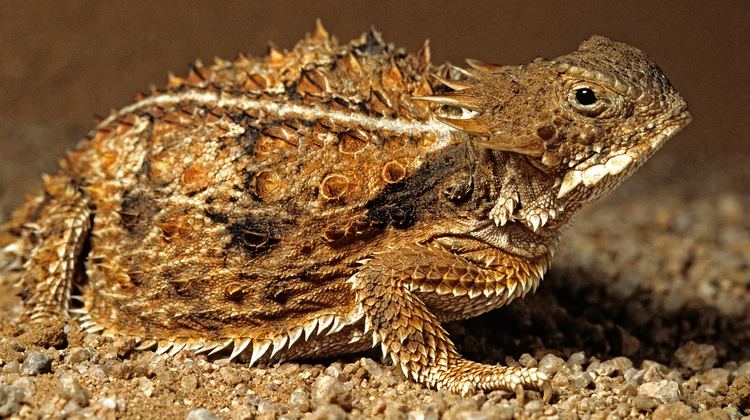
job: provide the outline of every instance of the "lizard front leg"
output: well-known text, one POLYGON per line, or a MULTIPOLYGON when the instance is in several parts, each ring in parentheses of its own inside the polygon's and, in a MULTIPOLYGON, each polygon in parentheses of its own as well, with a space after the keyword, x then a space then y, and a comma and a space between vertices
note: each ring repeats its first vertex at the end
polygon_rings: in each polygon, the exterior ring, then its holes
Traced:
POLYGON ((372 329, 374 344, 380 343, 383 350, 402 370, 406 376, 433 388, 465 394, 478 390, 488 391, 498 389, 514 391, 522 399, 524 388, 543 391, 545 402, 550 398, 551 388, 545 374, 534 368, 495 366, 473 362, 463 358, 436 317, 415 292, 429 285, 428 289, 441 290, 460 288, 470 293, 476 289, 482 294, 491 287, 491 293, 502 293, 502 287, 497 287, 505 280, 520 282, 515 276, 524 275, 513 271, 495 271, 482 268, 467 260, 436 246, 415 245, 404 249, 394 250, 379 254, 366 261, 362 269, 350 279, 359 301, 364 309, 366 317, 366 329, 372 329))

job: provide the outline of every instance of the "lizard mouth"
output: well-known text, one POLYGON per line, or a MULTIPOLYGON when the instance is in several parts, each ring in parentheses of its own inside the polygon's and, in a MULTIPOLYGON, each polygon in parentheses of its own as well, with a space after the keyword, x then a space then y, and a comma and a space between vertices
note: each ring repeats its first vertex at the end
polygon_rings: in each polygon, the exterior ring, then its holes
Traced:
POLYGON ((605 178, 613 180, 622 179, 636 169, 644 162, 670 138, 682 129, 692 120, 689 111, 685 110, 657 126, 653 123, 645 128, 651 133, 645 134, 646 140, 632 147, 619 150, 610 154, 605 161, 585 168, 571 170, 566 173, 561 182, 557 197, 562 198, 582 184, 588 188, 598 185, 605 178))

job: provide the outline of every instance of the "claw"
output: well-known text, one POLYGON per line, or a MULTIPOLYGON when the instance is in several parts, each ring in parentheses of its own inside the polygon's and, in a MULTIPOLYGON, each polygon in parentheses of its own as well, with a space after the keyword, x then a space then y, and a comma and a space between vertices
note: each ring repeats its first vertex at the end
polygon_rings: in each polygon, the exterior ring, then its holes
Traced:
POLYGON ((546 225, 548 221, 548 215, 546 212, 542 212, 540 215, 541 221, 541 225, 542 227, 546 225))
POLYGON ((524 401, 524 390, 523 386, 519 383, 514 386, 514 391, 516 395, 516 398, 519 403, 519 404, 523 405, 524 401))
POLYGON ((551 400, 552 394, 552 387, 549 381, 544 381, 541 387, 541 390, 543 394, 543 403, 547 403, 551 400))

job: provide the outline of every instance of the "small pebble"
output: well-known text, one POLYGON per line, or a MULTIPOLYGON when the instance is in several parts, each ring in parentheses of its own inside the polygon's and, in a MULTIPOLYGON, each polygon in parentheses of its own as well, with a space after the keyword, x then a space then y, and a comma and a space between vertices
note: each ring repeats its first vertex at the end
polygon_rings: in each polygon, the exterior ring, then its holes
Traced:
POLYGON ((474 418, 480 414, 479 408, 475 402, 470 400, 464 400, 460 402, 451 406, 444 414, 442 418, 444 420, 466 420, 474 418))
POLYGON ((625 381, 629 384, 639 386, 642 382, 644 377, 645 371, 641 369, 629 368, 623 374, 625 381))
POLYGON ((542 372, 547 374, 551 376, 555 374, 560 366, 564 363, 564 360, 561 358, 551 354, 546 354, 540 361, 538 365, 538 369, 542 372))
POLYGON ((25 397, 31 397, 35 394, 37 389, 35 381, 33 377, 21 377, 13 381, 12 385, 17 388, 22 390, 25 397))
POLYGON ((111 398, 103 398, 98 401, 99 405, 103 408, 110 410, 114 410, 117 408, 117 404, 115 400, 111 398))
POLYGON ((203 408, 194 409, 189 411, 186 416, 184 420, 220 420, 214 413, 207 409, 203 408))
POLYGON ((638 394, 650 397, 659 402, 666 404, 678 401, 680 397, 679 385, 673 381, 667 379, 656 382, 650 382, 642 384, 638 388, 638 394))
POLYGON ((78 347, 74 347, 69 350, 65 358, 65 362, 71 364, 77 364, 91 359, 94 353, 91 349, 78 347))
POLYGON ((644 360, 641 367, 644 370, 643 381, 648 382, 655 382, 665 378, 669 371, 667 367, 657 362, 649 360, 644 360))
POLYGON ((576 390, 580 390, 585 388, 589 386, 594 380, 594 376, 589 372, 581 372, 573 374, 569 378, 569 382, 576 390))
POLYGON ((312 401, 317 407, 325 404, 332 403, 339 400, 342 395, 345 394, 345 390, 341 382, 335 378, 327 375, 322 375, 317 378, 312 387, 312 401))
POLYGON ((728 382, 730 374, 728 370, 721 368, 712 368, 698 375, 701 384, 701 388, 710 394, 715 395, 728 386, 728 382))
POLYGON ((78 406, 83 407, 87 406, 89 401, 89 396, 87 391, 82 387, 74 376, 70 374, 65 373, 59 376, 57 385, 58 391, 62 397, 68 400, 75 401, 78 406))
POLYGON ((733 373, 733 376, 736 377, 746 376, 750 376, 750 361, 742 363, 733 373))
POLYGON ((658 404, 654 399, 648 396, 644 395, 638 395, 633 398, 632 403, 635 408, 639 411, 644 412, 648 412, 654 409, 658 404))
POLYGON ((5 364, 3 368, 3 372, 8 373, 19 373, 21 369, 21 364, 17 361, 13 360, 5 364))
POLYGON ((685 367, 697 371, 701 371, 712 368, 717 363, 717 350, 713 345, 701 344, 690 341, 675 351, 675 358, 685 367))
POLYGON ((150 397, 153 395, 154 389, 154 385, 152 381, 147 378, 143 377, 137 379, 138 388, 146 397, 150 397))
POLYGON ((534 357, 527 353, 524 353, 520 356, 519 361, 520 365, 524 367, 537 367, 538 363, 534 357))
POLYGON ((305 417, 306 420, 344 420, 347 418, 347 414, 342 408, 337 405, 331 404, 326 404, 319 407, 310 415, 305 417))
POLYGON ((666 420, 685 419, 694 418, 692 408, 679 401, 673 403, 660 406, 652 413, 652 420, 666 420))
POLYGON ((369 358, 361 358, 360 363, 365 370, 367 371, 371 378, 377 378, 383 376, 383 370, 382 365, 369 358))
POLYGON ((340 380, 342 379, 343 371, 340 363, 333 363, 326 368, 324 372, 327 375, 337 379, 340 380))
POLYGON ((52 359, 48 356, 40 351, 34 350, 35 351, 30 351, 24 360, 21 369, 24 374, 35 375, 52 372, 52 359))
POLYGON ((275 414, 281 410, 280 406, 276 404, 266 400, 262 400, 257 407, 257 413, 262 415, 267 414, 275 414))
POLYGON ((5 418, 18 413, 21 407, 20 404, 24 397, 22 390, 13 386, 2 384, 0 384, 0 418, 5 418))
POLYGON ((585 363, 586 359, 585 353, 583 352, 578 352, 571 354, 567 362, 571 367, 572 368, 576 366, 580 369, 583 364, 585 363))
POLYGON ((309 407, 309 398, 307 392, 302 388, 297 388, 290 394, 289 401, 290 406, 294 408, 300 412, 304 412, 308 411, 309 407))
POLYGON ((193 374, 189 374, 180 378, 180 388, 185 392, 190 392, 194 390, 198 387, 198 379, 197 375, 193 374))

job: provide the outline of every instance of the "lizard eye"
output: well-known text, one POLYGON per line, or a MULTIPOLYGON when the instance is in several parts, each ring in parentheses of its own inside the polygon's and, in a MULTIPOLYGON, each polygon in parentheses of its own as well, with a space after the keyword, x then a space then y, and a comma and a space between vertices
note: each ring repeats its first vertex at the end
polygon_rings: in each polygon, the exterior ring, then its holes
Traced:
POLYGON ((568 101, 571 107, 578 113, 588 117, 596 117, 603 113, 608 108, 609 102, 606 95, 598 94, 595 89, 587 85, 579 84, 571 89, 568 94, 568 101))
POLYGON ((581 105, 587 106, 592 105, 597 101, 597 97, 593 90, 586 88, 580 88, 576 89, 575 96, 577 102, 581 105))

